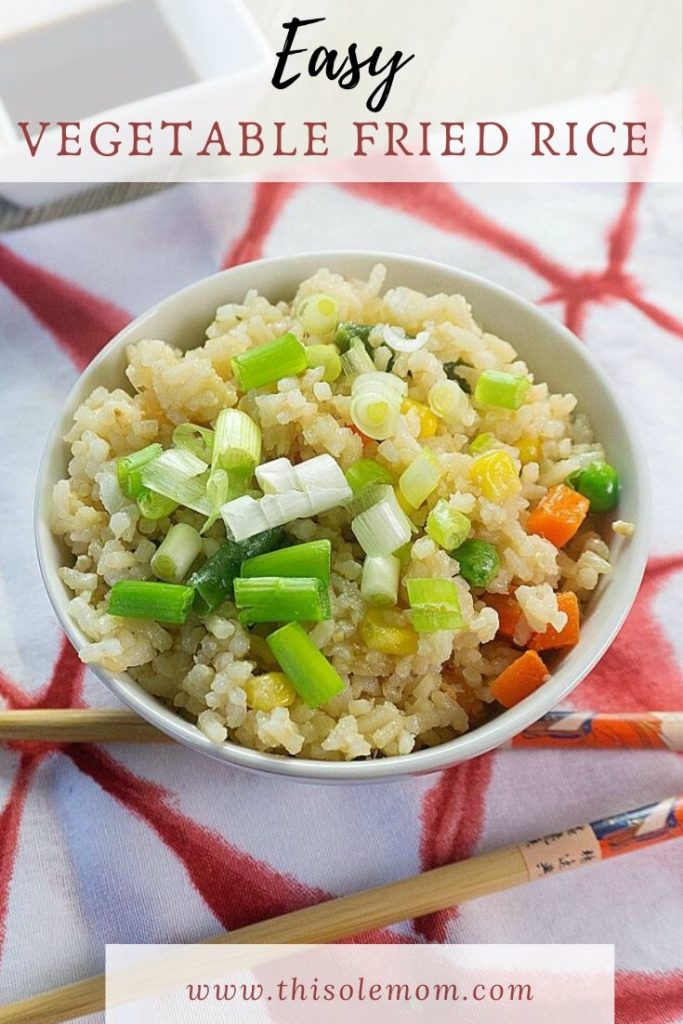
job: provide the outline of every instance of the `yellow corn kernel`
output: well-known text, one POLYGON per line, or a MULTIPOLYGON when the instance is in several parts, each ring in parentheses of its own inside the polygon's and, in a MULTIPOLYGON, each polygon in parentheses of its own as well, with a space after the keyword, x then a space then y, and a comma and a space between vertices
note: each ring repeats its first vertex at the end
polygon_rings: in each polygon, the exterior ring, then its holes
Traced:
POLYGON ((480 490, 483 496, 492 502, 501 502, 521 491, 521 484, 514 461, 508 452, 501 450, 494 450, 481 456, 474 461, 470 469, 470 477, 472 481, 480 490))
POLYGON ((411 626, 406 625, 402 616, 394 611, 375 609, 369 609, 360 623, 360 631, 363 641, 369 648, 388 654, 404 656, 416 653, 418 644, 418 636, 411 626))
POLYGON ((406 398, 403 402, 401 408, 401 413, 406 414, 412 410, 417 412, 420 422, 420 427, 419 438, 429 438, 435 436, 438 428, 438 417, 425 405, 411 399, 406 398))
POLYGON ((538 437, 531 437, 527 436, 521 438, 517 441, 516 445, 522 465, 526 465, 532 462, 538 462, 540 457, 540 442, 538 437))
POLYGON ((270 672, 250 679, 244 685, 248 707, 263 711, 270 711, 278 707, 290 707, 296 699, 296 691, 285 675, 280 672, 270 672))

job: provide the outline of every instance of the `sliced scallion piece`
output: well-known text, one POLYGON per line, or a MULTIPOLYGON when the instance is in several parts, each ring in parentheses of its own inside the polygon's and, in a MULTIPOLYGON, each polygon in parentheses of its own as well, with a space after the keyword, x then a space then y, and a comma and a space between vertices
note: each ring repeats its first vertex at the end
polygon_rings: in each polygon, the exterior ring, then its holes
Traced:
POLYGON ((348 378, 352 379, 366 372, 374 372, 376 368, 372 358, 361 341, 357 337, 351 341, 347 350, 341 355, 340 360, 343 371, 348 378))
POLYGON ((455 425, 464 421, 470 409, 470 400, 456 380, 444 380, 436 383, 430 388, 428 395, 428 403, 431 410, 449 425, 455 425))
POLYGON ((392 373, 375 371, 361 373, 353 382, 351 395, 350 410, 351 419, 356 427, 369 437, 378 440, 384 440, 394 434, 397 428, 403 399, 407 393, 407 383, 392 373))
POLYGON ((529 379, 522 375, 495 370, 485 370, 478 378, 474 392, 474 399, 479 404, 515 410, 520 409, 530 385, 529 379))
POLYGON ((157 493, 175 501, 204 515, 210 515, 211 509, 206 494, 206 485, 208 476, 206 463, 188 451, 180 449, 169 449, 142 468, 142 481, 144 486, 157 493))
POLYGON ((330 295, 322 293, 317 293, 303 299, 298 310, 298 315, 307 334, 320 335, 325 335, 336 329, 339 321, 339 313, 337 301, 330 295))
POLYGON ((293 333, 289 333, 251 349, 233 358, 231 362, 234 374, 241 388, 244 392, 276 382, 284 377, 300 375, 307 367, 305 348, 293 333))
POLYGON ((236 409, 223 409, 219 414, 215 424, 212 463, 212 470, 223 469, 229 472, 235 470, 252 473, 261 456, 262 437, 260 427, 245 413, 236 409))
POLYGON ((266 493, 259 500, 247 494, 227 502, 221 510, 228 534, 233 540, 240 540, 271 527, 283 525, 299 518, 314 516, 342 504, 351 497, 352 492, 341 469, 330 455, 323 454, 293 466, 284 458, 259 466, 256 475, 260 485, 266 493))
POLYGON ((457 587, 453 580, 441 578, 413 578, 406 581, 413 626, 417 632, 434 632, 440 630, 458 630, 463 624, 463 620, 457 587))
POLYGON ((392 474, 376 460, 367 458, 358 460, 345 473, 346 478, 355 496, 370 484, 393 484, 392 474))
POLYGON ((179 626, 184 623, 193 604, 194 592, 193 587, 152 581, 122 580, 114 584, 109 594, 108 605, 108 613, 112 616, 151 620, 179 626))
POLYGON ((256 468, 256 481, 264 494, 283 494, 299 488, 295 470, 290 460, 285 457, 281 457, 262 464, 256 468))
POLYGON ((144 489, 141 474, 142 468, 150 462, 160 456, 163 452, 162 444, 154 443, 137 452, 122 457, 117 460, 117 474, 120 488, 127 497, 137 499, 144 489))
POLYGON ((193 573, 188 582, 195 590, 195 609, 201 614, 206 615, 211 613, 233 594, 233 581, 239 574, 243 562, 255 556, 276 548, 284 536, 281 529, 273 529, 258 534, 238 543, 232 540, 225 541, 212 557, 193 573))
POLYGON ((211 513, 203 529, 204 533, 220 517, 220 509, 227 501, 245 494, 261 455, 262 434, 259 426, 244 412, 234 409, 223 409, 216 420, 210 472, 206 487, 206 493, 211 513))
POLYGON ((155 521, 165 518, 173 513, 178 507, 178 503, 172 499, 166 497, 147 488, 143 488, 137 499, 137 503, 143 518, 150 520, 155 521))
POLYGON ((235 603, 239 611, 239 622, 244 625, 262 622, 320 621, 331 617, 331 612, 328 587, 317 578, 267 577, 235 578, 233 586, 235 603))
POLYGON ((201 551, 202 543, 199 533, 187 523, 178 523, 171 526, 163 541, 153 556, 150 563, 152 571, 159 579, 172 583, 181 583, 195 560, 201 551))
POLYGON ((269 576, 318 578, 325 586, 329 586, 330 576, 331 546, 330 540, 323 539, 285 547, 247 559, 242 563, 240 575, 244 578, 269 576))
POLYGON ((472 366, 461 359, 450 361, 442 365, 448 379, 456 381, 465 393, 469 395, 472 393, 472 388, 468 380, 463 374, 458 372, 462 366, 471 371, 472 366))
POLYGON ((316 647, 299 623, 289 623, 269 635, 266 641, 282 670, 307 705, 312 708, 322 706, 345 689, 345 684, 328 660, 316 647))
POLYGON ((354 340, 358 339, 362 344, 367 345, 373 325, 365 324, 349 321, 339 322, 335 335, 334 341, 342 352, 346 351, 354 340))
POLYGON ((391 606, 396 605, 398 598, 398 588, 401 563, 399 559, 393 555, 368 557, 364 560, 361 582, 361 596, 366 603, 373 606, 391 606))
POLYGON ((187 451, 199 458, 207 464, 211 463, 214 439, 214 431, 191 423, 183 423, 176 427, 173 432, 172 438, 174 446, 187 451))
POLYGON ((399 479, 399 489, 408 504, 413 508, 418 508, 438 486, 443 471, 437 455, 430 448, 423 448, 415 460, 408 466, 399 479))
MULTIPOLYGON (((227 471, 223 469, 217 469, 209 473, 206 488, 207 499, 213 511, 211 518, 214 522, 218 517, 220 508, 228 499, 230 488, 230 479, 227 471)), ((208 528, 205 523, 204 531, 208 528)))
POLYGON ((476 436, 471 442, 469 446, 469 452, 472 454, 480 454, 488 450, 496 443, 496 439, 495 435, 489 432, 485 432, 476 436))
POLYGON ((344 507, 351 517, 353 519, 366 511, 386 497, 395 494, 393 487, 391 485, 383 483, 371 483, 366 486, 360 491, 344 503, 344 507))
POLYGON ((451 551, 467 540, 471 527, 471 522, 463 513, 449 505, 447 499, 440 499, 429 513, 426 523, 426 533, 441 547, 447 551, 451 551))
POLYGON ((323 367, 323 381, 330 383, 336 380, 342 374, 342 363, 336 346, 331 344, 314 344, 306 347, 306 357, 308 368, 323 367))
POLYGON ((381 500, 354 518, 351 524, 351 528, 359 543, 367 555, 372 557, 392 554, 410 540, 412 531, 410 521, 399 505, 393 489, 387 488, 387 492, 381 500))

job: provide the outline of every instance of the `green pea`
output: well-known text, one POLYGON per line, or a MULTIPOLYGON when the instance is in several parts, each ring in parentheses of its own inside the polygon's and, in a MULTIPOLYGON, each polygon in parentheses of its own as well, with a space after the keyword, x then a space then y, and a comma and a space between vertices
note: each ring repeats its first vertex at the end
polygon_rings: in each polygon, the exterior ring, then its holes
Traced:
POLYGON ((567 483, 590 501, 590 511, 596 513, 611 511, 618 504, 620 489, 620 480, 617 471, 608 463, 601 461, 595 461, 570 475, 567 483))
POLYGON ((500 558, 496 549, 491 543, 481 540, 471 539, 466 541, 452 552, 452 557, 458 561, 460 568, 460 574, 471 586, 480 587, 487 586, 497 575, 500 569, 500 558))

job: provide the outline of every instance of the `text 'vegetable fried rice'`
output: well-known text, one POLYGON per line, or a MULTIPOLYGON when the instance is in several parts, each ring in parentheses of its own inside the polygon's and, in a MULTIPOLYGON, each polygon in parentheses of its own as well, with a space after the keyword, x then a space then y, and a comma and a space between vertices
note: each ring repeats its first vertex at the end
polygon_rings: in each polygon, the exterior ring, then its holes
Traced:
MULTIPOLYGON (((174 426, 186 421, 211 427, 222 408, 240 407, 262 427, 264 460, 285 456, 294 463, 328 452, 345 471, 361 457, 374 457, 397 476, 421 451, 419 412, 407 407, 393 437, 368 444, 350 425, 348 380, 323 381, 320 367, 242 396, 231 371, 231 358, 290 330, 307 344, 324 340, 306 336, 296 313, 304 296, 323 292, 336 298, 342 320, 396 325, 412 335, 427 329, 427 345, 411 353, 397 353, 391 370, 407 382, 409 399, 425 404, 431 385, 446 378, 443 364, 461 361, 458 375, 472 386, 483 370, 496 369, 534 377, 507 342, 480 329, 462 295, 424 295, 401 286, 382 293, 385 268, 376 266, 366 281, 347 280, 324 269, 302 283, 292 302, 272 303, 255 292, 218 309, 204 346, 182 353, 159 339, 144 340, 128 348, 127 386, 111 391, 99 386, 82 404, 65 439, 72 452, 67 478, 55 485, 51 526, 73 556, 59 574, 73 594, 70 613, 90 641, 79 654, 113 672, 127 671, 145 689, 193 721, 213 742, 231 740, 255 749, 330 760, 401 754, 451 739, 483 719, 493 700, 490 684, 521 652, 498 635, 498 615, 460 575, 458 563, 422 532, 412 544, 404 565, 397 618, 410 625, 404 586, 410 577, 447 577, 457 584, 464 624, 459 630, 420 634, 416 652, 403 657, 368 648, 358 628, 366 609, 359 593, 363 553, 349 529, 349 515, 342 507, 286 526, 291 543, 327 537, 332 543, 332 617, 309 628, 311 637, 347 684, 344 692, 315 710, 301 701, 265 712, 248 706, 248 682, 255 676, 277 669, 261 630, 239 625, 234 605, 227 602, 204 620, 193 612, 180 628, 107 614, 108 591, 119 579, 150 580, 150 559, 172 522, 186 522, 200 529, 204 517, 181 507, 164 521, 147 521, 118 485, 116 459, 158 441, 168 447, 174 426)), ((475 536, 494 543, 501 558, 500 572, 485 589, 495 595, 514 591, 523 613, 515 640, 524 644, 532 632, 564 625, 556 592, 574 590, 582 603, 610 568, 608 547, 591 525, 584 525, 564 549, 524 529, 529 507, 578 468, 581 455, 599 449, 573 395, 552 394, 545 383, 534 381, 518 411, 469 405, 458 426, 440 425, 427 444, 437 455, 443 471, 437 489, 411 517, 421 527, 429 510, 442 498, 470 518, 475 536), (522 490, 499 503, 486 499, 471 478, 471 439, 484 433, 494 434, 496 446, 512 455, 522 490), (532 437, 538 446, 532 461, 522 456, 523 446, 532 437)), ((197 564, 217 550, 226 533, 220 520, 207 532, 197 564)), ((383 343, 374 348, 375 367, 385 371, 394 353, 383 343)))

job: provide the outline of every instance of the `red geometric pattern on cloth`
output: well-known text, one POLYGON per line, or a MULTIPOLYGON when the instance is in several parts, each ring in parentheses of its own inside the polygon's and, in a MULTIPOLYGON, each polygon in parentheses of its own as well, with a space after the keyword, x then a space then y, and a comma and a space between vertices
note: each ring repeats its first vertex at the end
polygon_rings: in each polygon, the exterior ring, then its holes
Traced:
POLYGON ((102 299, 51 272, 22 259, 7 246, 0 244, 0 280, 32 313, 39 322, 43 324, 80 370, 88 364, 105 344, 129 322, 131 317, 112 303, 102 299))
MULTIPOLYGON (((178 811, 167 791, 141 778, 98 748, 85 746, 31 747, 16 745, 20 753, 8 799, 0 815, 0 957, 5 943, 8 900, 26 798, 36 769, 43 759, 61 752, 116 801, 146 823, 183 864, 197 890, 225 927, 232 928, 326 898, 326 894, 270 867, 178 811), (217 875, 225 879, 224 885, 214 886, 217 875)), ((638 208, 644 191, 640 184, 628 187, 619 217, 606 230, 607 253, 603 270, 575 271, 544 254, 539 247, 496 222, 447 185, 355 184, 342 187, 362 198, 402 212, 446 232, 467 238, 523 263, 551 288, 539 300, 563 303, 566 324, 580 332, 592 304, 620 301, 629 303, 666 332, 683 338, 683 321, 645 296, 641 285, 626 270, 636 233, 638 208)), ((613 647, 575 696, 582 706, 607 710, 611 708, 680 707, 683 672, 653 610, 653 601, 668 578, 683 567, 683 554, 652 559, 637 603, 613 647), (658 650, 658 676, 648 677, 646 648, 658 650)), ((0 280, 34 316, 80 369, 131 318, 120 307, 17 255, 8 246, 0 245, 0 280)), ((446 771, 428 788, 422 805, 420 855, 423 869, 470 855, 481 838, 486 797, 494 755, 446 771)), ((670 1024, 683 1017, 683 975, 618 972, 617 1018, 620 1024, 670 1024)), ((4 674, 0 674, 0 697, 10 707, 82 706, 82 666, 64 639, 47 686, 33 699, 4 674)), ((289 184, 255 185, 251 215, 244 231, 230 246, 225 266, 260 257, 277 218, 300 186, 289 184)), ((416 935, 430 941, 447 941, 450 911, 415 921, 416 935)), ((386 941, 389 934, 381 932, 371 938, 386 941)))

